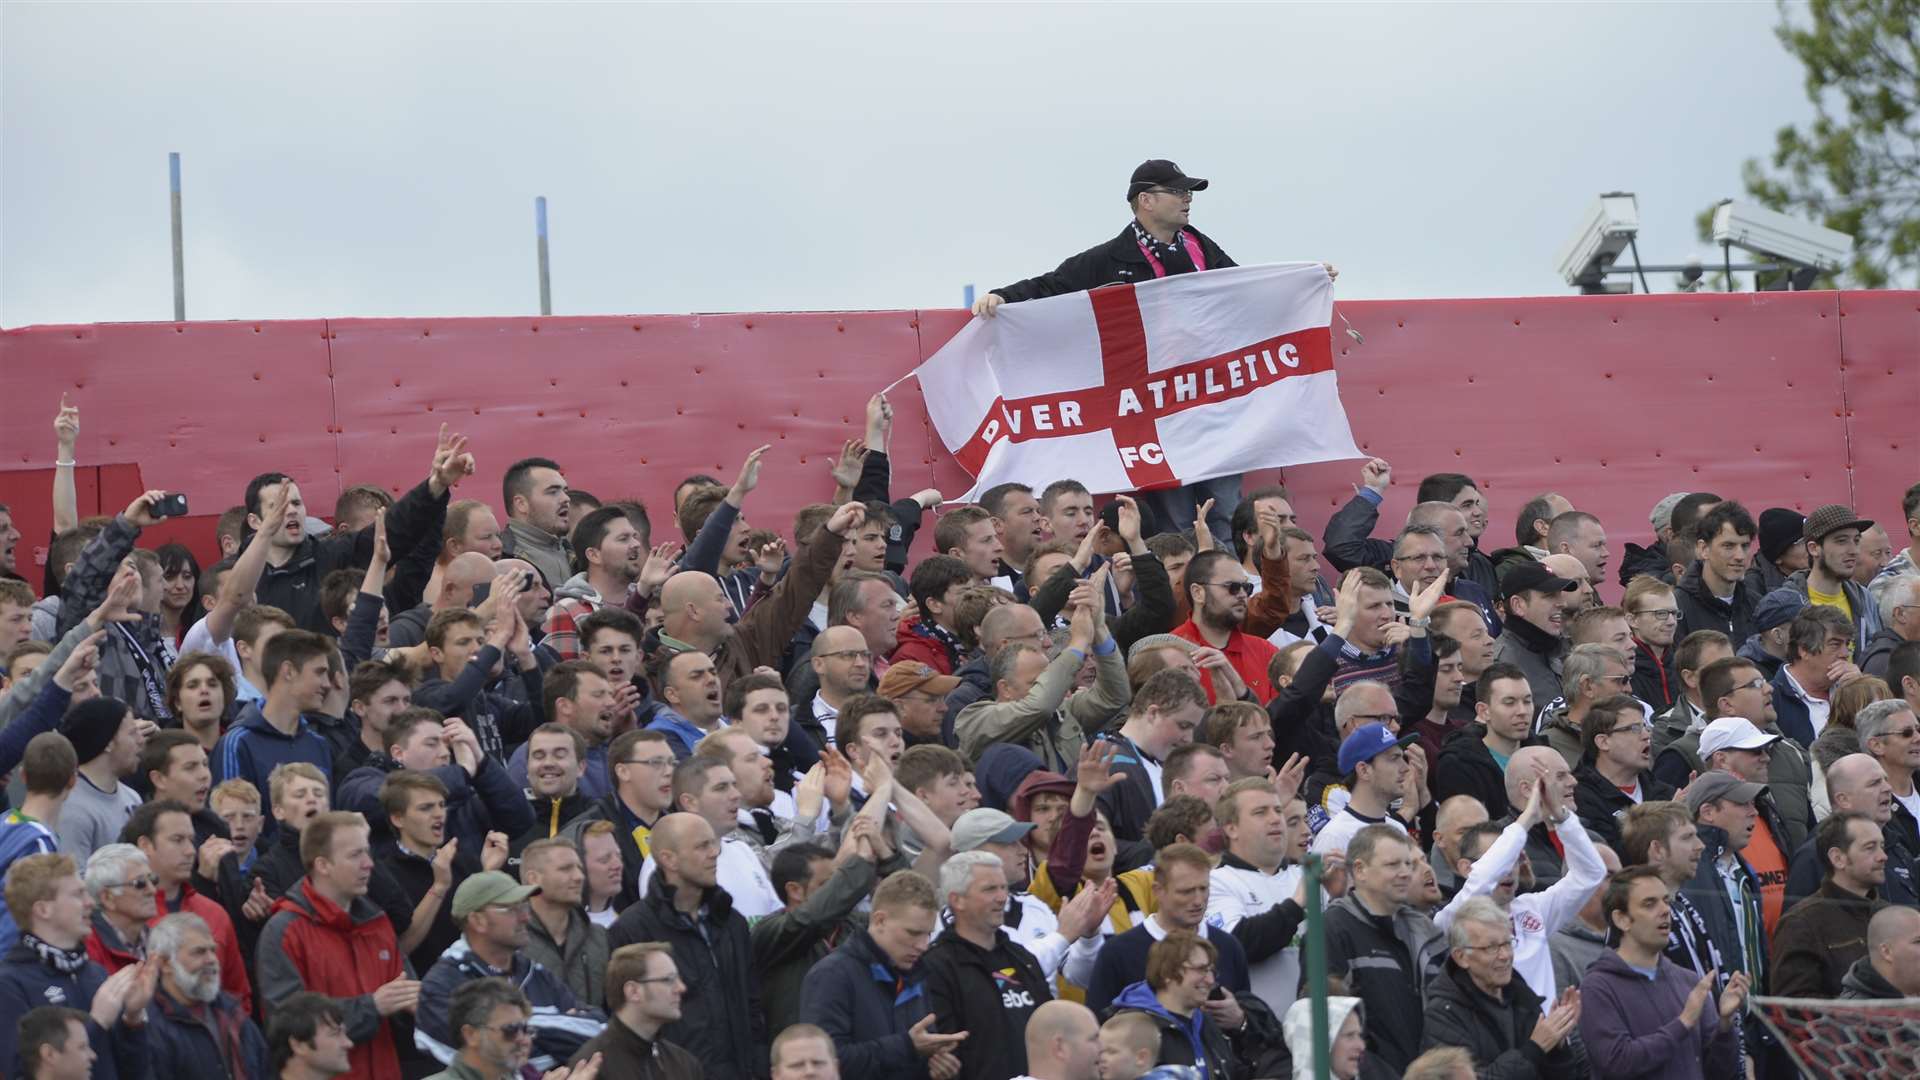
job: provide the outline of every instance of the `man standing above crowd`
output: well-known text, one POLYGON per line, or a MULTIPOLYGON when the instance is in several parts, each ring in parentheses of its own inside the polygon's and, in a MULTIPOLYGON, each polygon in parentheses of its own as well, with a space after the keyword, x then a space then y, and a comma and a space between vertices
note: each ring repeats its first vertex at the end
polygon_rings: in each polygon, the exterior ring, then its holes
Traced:
MULTIPOLYGON (((1001 305, 1098 288, 1107 284, 1143 282, 1161 277, 1238 265, 1211 239, 1192 227, 1189 220, 1194 193, 1207 189, 1208 180, 1186 176, 1172 161, 1156 159, 1144 162, 1132 172, 1125 196, 1134 217, 1117 237, 1064 260, 1056 270, 989 291, 974 306, 975 315, 992 316, 1001 305)), ((1240 498, 1240 477, 1236 473, 1167 492, 1151 493, 1142 503, 1156 513, 1155 527, 1149 532, 1191 531, 1199 504, 1212 500, 1207 529, 1222 541, 1231 534, 1231 516, 1240 498)), ((1329 277, 1338 275, 1329 265, 1329 277)))

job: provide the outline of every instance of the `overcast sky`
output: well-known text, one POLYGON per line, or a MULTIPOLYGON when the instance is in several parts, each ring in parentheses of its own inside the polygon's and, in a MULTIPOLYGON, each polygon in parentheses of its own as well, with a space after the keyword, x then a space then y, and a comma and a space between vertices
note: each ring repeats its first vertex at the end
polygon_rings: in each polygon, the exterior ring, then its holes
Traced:
POLYGON ((535 313, 533 196, 550 199, 554 309, 572 314, 957 306, 968 281, 984 289, 1037 272, 1119 231, 1128 172, 1145 157, 1169 157, 1214 184, 1196 200, 1193 220, 1242 263, 1324 258, 1340 265, 1343 298, 1565 294, 1553 264, 1584 206, 1601 190, 1639 193, 1643 258, 1673 261, 1695 252, 1694 213, 1738 191, 1740 162, 1770 149, 1776 128, 1808 117, 1799 67, 1774 40, 1774 4, 1195 5, 732 6, 11 4, 0 5, 0 325, 171 318, 166 153, 184 154, 188 312, 191 319, 535 313))

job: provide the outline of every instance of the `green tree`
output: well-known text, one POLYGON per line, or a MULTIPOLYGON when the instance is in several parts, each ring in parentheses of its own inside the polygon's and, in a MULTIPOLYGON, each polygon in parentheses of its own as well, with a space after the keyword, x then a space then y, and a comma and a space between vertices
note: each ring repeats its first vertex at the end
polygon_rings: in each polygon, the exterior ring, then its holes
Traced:
MULTIPOLYGON (((1841 280, 1858 287, 1875 288, 1920 281, 1920 0, 1818 0, 1790 7, 1783 0, 1777 37, 1806 67, 1805 88, 1816 112, 1812 124, 1780 128, 1768 163, 1749 158, 1742 168, 1747 195, 1769 208, 1813 220, 1856 237, 1854 257, 1841 280)), ((1711 209, 1701 216, 1703 239, 1710 230, 1711 209)))

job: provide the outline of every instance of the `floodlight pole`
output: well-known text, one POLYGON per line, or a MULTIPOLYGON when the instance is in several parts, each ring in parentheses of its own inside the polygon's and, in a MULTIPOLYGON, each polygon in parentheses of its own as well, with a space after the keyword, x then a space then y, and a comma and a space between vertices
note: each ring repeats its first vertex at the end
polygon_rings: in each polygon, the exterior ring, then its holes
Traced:
POLYGON ((544 316, 551 315, 548 224, 547 219, 547 202, 545 196, 538 196, 535 201, 536 221, 538 279, 540 314, 544 316))
POLYGON ((169 152, 169 167, 171 231, 171 249, 174 322, 185 322, 184 261, 183 240, 181 173, 180 154, 176 152, 169 152))

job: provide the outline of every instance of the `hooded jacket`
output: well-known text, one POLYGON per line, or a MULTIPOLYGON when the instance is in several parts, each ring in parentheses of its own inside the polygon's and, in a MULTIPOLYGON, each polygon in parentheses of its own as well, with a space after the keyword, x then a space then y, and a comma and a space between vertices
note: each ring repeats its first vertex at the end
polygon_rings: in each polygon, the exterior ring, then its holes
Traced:
POLYGON ((1327 974, 1342 981, 1343 992, 1365 1001, 1370 1019, 1366 1031, 1368 1052, 1395 1070, 1403 1070, 1422 1049, 1424 996, 1427 983, 1445 951, 1445 939, 1425 915, 1406 905, 1387 916, 1377 916, 1364 909, 1353 891, 1330 904, 1325 922, 1327 974))
POLYGON ((1510 811, 1506 793, 1504 773, 1484 743, 1487 727, 1476 721, 1456 730, 1446 738, 1432 772, 1432 794, 1436 804, 1461 793, 1473 796, 1485 807, 1491 820, 1503 819, 1510 811))
POLYGON ((321 895, 304 878, 277 901, 256 948, 257 985, 270 1019, 273 1008, 298 991, 314 991, 335 999, 343 1012, 346 1034, 355 1042, 350 1057, 352 1075, 361 1080, 400 1080, 397 1028, 411 1028, 403 1014, 382 1018, 372 998, 373 990, 408 973, 393 925, 381 909, 365 897, 357 897, 344 909, 321 895))
POLYGON ((560 833, 578 846, 585 827, 595 821, 605 820, 613 823, 613 832, 622 860, 622 889, 613 902, 614 909, 623 911, 640 899, 638 879, 651 847, 642 847, 649 839, 652 825, 658 823, 641 821, 629 811, 616 791, 590 804, 589 808, 568 822, 560 833), (637 820, 638 836, 634 825, 637 820))
POLYGON ((1149 1016, 1161 1033, 1161 1045, 1155 1064, 1197 1066, 1208 1080, 1232 1080, 1234 1056, 1226 1038, 1203 1010, 1197 1009, 1186 1018, 1178 1017, 1162 1004, 1144 980, 1127 985, 1114 1000, 1113 1015, 1132 1012, 1149 1016))
POLYGON ((1644 547, 1627 541, 1617 575, 1618 583, 1624 587, 1636 576, 1644 575, 1653 577, 1670 585, 1674 582, 1671 566, 1667 559, 1665 547, 1658 543, 1644 547))
MULTIPOLYGON (((483 753, 477 769, 470 778, 465 769, 454 763, 429 771, 447 788, 445 837, 460 839, 461 851, 480 853, 488 831, 500 831, 512 839, 535 827, 533 810, 523 790, 516 787, 496 759, 483 753)), ((402 767, 386 754, 376 754, 337 785, 337 808, 359 812, 369 821, 374 839, 392 836, 389 821, 378 795, 388 776, 402 767)))
POLYGON ((956 1051, 961 1062, 960 1080, 1002 1080, 1025 1073, 1027 1063, 1023 1032, 1032 1013, 1054 997, 1050 982, 1032 953, 1002 930, 997 930, 993 947, 984 950, 953 930, 937 936, 919 965, 931 1013, 938 1017, 933 1029, 945 1033, 966 1031, 970 1036, 956 1051))
MULTIPOLYGON (((216 785, 230 779, 243 779, 254 785, 261 794, 264 806, 270 789, 270 775, 276 767, 298 761, 313 764, 328 779, 330 788, 339 781, 333 774, 333 753, 331 745, 302 717, 292 735, 283 734, 265 717, 259 702, 250 702, 242 708, 235 724, 223 735, 210 758, 212 781, 216 785)), ((261 824, 261 841, 270 840, 278 831, 278 822, 268 813, 261 824)))
POLYGON ((1703 581, 1701 564, 1697 559, 1676 583, 1674 594, 1680 615, 1675 640, 1679 641, 1695 631, 1709 629, 1725 633, 1732 642, 1744 642, 1756 632, 1752 616, 1758 599, 1745 587, 1744 582, 1737 583, 1730 600, 1724 601, 1713 595, 1703 581))
MULTIPOLYGON (((1288 1008, 1282 1021, 1283 1036, 1290 1056, 1290 1075, 1293 1080, 1317 1080, 1313 1060, 1311 999, 1303 997, 1288 1008)), ((1361 1001, 1358 997, 1330 995, 1327 999, 1328 1029, 1330 1039, 1337 1034, 1349 1016, 1359 1010, 1364 1022, 1365 1012, 1361 1001)), ((1357 1080, 1398 1080, 1401 1070, 1388 1067, 1369 1051, 1362 1059, 1357 1080)))
POLYGON ((1651 706, 1657 711, 1664 711, 1674 705, 1682 691, 1678 670, 1674 665, 1675 645, 1658 650, 1635 636, 1633 640, 1634 649, 1631 679, 1631 691, 1635 697, 1651 706))
POLYGON ((1906 641, 1892 627, 1882 627, 1872 636, 1858 659, 1858 665, 1864 673, 1885 679, 1893 650, 1906 641))
POLYGON ((1602 1076, 1624 1080, 1733 1080, 1741 1074, 1738 1025, 1720 1023, 1716 1000, 1709 998, 1696 1024, 1689 1028, 1680 1019, 1686 999, 1700 978, 1661 956, 1653 980, 1629 966, 1616 951, 1609 950, 1590 968, 1581 984, 1582 1003, 1579 1030, 1591 1061, 1603 1063, 1602 1076))
POLYGON ((545 923, 536 917, 529 920, 528 942, 522 951, 527 958, 558 977, 582 1004, 599 1009, 605 1009, 605 975, 611 952, 606 929, 592 922, 581 907, 569 908, 565 943, 555 942, 545 923))
POLYGON ((549 588, 557 588, 567 580, 572 572, 571 555, 565 538, 518 520, 507 520, 500 532, 503 558, 519 558, 534 566, 541 574, 549 588))
POLYGON ((1850 967, 1842 980, 1841 1000, 1898 1000, 1906 997, 1873 967, 1870 956, 1861 958, 1850 967))
POLYGON ((894 969, 889 959, 863 928, 849 933, 837 949, 817 963, 801 987, 798 1021, 820 1026, 834 1042, 843 1076, 921 1078, 928 1076, 927 1060, 914 1051, 908 1031, 932 1010, 926 991, 924 966, 903 974, 894 969))
POLYGON ((660 1030, 661 1037, 686 1048, 704 1063, 711 1080, 748 1080, 767 1075, 769 1042, 764 1023, 762 989, 752 974, 752 950, 747 922, 735 910, 727 890, 716 887, 704 891, 702 906, 689 916, 674 908, 674 890, 665 873, 655 873, 645 896, 622 913, 608 935, 611 950, 640 941, 662 941, 670 944, 685 989, 681 1019, 660 1030))
POLYGON ((1427 988, 1423 1050, 1443 1046, 1461 1046, 1472 1055, 1477 1077, 1487 1080, 1571 1080, 1588 1075, 1585 1056, 1573 1041, 1564 1039, 1551 1051, 1542 1051, 1530 1035, 1543 1014, 1541 998, 1517 975, 1508 982, 1497 999, 1478 988, 1467 971, 1450 958, 1427 988))
MULTIPOLYGON (((55 1004, 88 1013, 93 998, 109 975, 99 964, 89 961, 70 974, 53 969, 26 941, 16 941, 0 961, 0 1073, 10 1077, 26 1077, 17 1046, 19 1022, 32 1008, 55 1004)), ((90 1043, 97 1056, 91 1080, 141 1080, 149 1075, 150 1060, 146 1027, 130 1027, 117 1021, 110 1029, 103 1029, 90 1017, 85 1021, 90 1043)))

